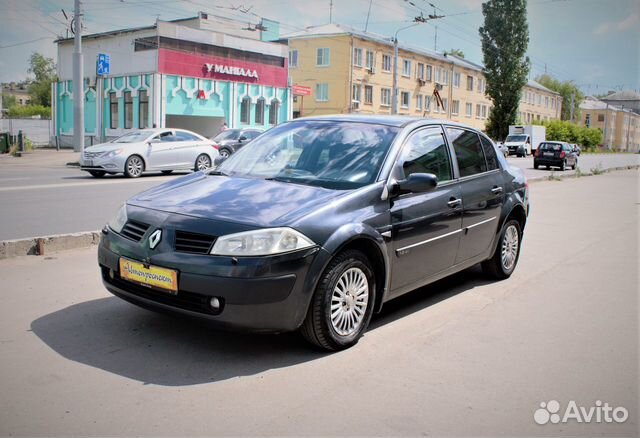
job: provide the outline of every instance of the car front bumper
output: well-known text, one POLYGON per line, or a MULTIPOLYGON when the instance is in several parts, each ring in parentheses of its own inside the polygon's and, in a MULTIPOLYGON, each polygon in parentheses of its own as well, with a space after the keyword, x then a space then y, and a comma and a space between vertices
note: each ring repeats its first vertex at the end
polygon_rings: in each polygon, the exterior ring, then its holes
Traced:
POLYGON ((126 159, 120 155, 116 155, 116 156, 108 158, 96 158, 90 159, 80 158, 80 169, 86 171, 94 170, 95 171, 102 171, 114 173, 120 173, 124 172, 124 167, 126 159))
POLYGON ((329 259, 329 254, 319 247, 288 254, 268 257, 238 258, 189 254, 174 252, 161 254, 156 258, 151 257, 150 264, 178 271, 178 290, 176 294, 130 282, 120 277, 119 260, 122 256, 141 262, 148 260, 146 254, 136 248, 143 246, 111 231, 102 235, 98 251, 98 260, 104 285, 113 294, 136 305, 154 310, 180 314, 208 321, 217 327, 262 332, 283 332, 296 330, 303 322, 316 282, 329 259), (216 311, 209 305, 212 297, 218 298, 222 307, 216 311))

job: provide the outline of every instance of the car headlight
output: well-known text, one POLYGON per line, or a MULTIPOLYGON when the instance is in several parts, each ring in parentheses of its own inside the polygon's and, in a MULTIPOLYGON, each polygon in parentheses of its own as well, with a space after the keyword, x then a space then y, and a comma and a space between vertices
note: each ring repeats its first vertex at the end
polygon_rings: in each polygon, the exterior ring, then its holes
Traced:
POLYGON ((315 246, 315 243, 299 232, 290 228, 273 228, 267 229, 244 232, 222 236, 218 238, 210 252, 211 255, 234 256, 260 256, 271 255, 289 252, 315 246))
POLYGON ((111 158, 121 153, 122 153, 123 149, 118 149, 108 152, 103 156, 100 158, 111 158))
POLYGON ((120 233, 127 221, 126 204, 124 204, 119 210, 115 217, 108 222, 108 227, 117 233, 120 233))

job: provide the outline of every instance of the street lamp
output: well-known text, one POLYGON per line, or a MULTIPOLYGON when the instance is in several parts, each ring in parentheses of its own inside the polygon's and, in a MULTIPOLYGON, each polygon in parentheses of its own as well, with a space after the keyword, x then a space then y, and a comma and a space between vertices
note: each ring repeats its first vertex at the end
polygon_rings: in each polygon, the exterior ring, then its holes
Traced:
POLYGON ((397 76, 398 62, 398 33, 403 30, 416 26, 421 23, 417 22, 408 26, 401 28, 396 31, 393 39, 394 47, 394 56, 393 77, 392 100, 392 114, 397 114, 398 104, 397 76))

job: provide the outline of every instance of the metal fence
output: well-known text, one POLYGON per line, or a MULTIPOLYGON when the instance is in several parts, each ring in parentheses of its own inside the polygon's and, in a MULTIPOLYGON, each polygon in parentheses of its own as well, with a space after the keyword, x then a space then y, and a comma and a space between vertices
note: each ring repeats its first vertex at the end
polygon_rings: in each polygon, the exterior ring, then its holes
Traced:
POLYGON ((0 132, 9 132, 11 136, 16 136, 21 129, 24 135, 32 142, 34 146, 46 146, 50 144, 51 140, 54 136, 53 129, 53 124, 51 120, 47 119, 12 119, 2 118, 0 121, 0 132))

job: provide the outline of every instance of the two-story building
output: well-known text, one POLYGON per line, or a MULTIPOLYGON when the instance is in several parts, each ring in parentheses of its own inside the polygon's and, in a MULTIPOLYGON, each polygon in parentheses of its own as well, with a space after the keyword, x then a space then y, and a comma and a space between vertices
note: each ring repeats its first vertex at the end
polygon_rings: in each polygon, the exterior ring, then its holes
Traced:
MULTIPOLYGON (((293 84, 311 88, 311 96, 294 96, 294 116, 341 113, 388 114, 392 111, 394 56, 394 44, 389 38, 359 31, 335 24, 314 27, 288 35, 286 39, 289 45, 289 73, 293 84)), ((400 44, 398 48, 397 83, 398 114, 454 120, 484 130, 491 108, 491 102, 486 94, 486 81, 482 66, 460 57, 400 44)), ((559 117, 561 104, 560 95, 530 80, 522 92, 528 98, 522 102, 520 110, 523 120, 547 120, 559 117), (534 95, 536 99, 529 104, 534 95)))
MULTIPOLYGON (((206 136, 216 135, 225 121, 229 127, 256 127, 266 129, 291 118, 291 106, 288 82, 286 45, 274 42, 279 36, 279 23, 264 20, 258 29, 239 22, 218 27, 216 17, 201 13, 196 17, 168 22, 159 21, 151 26, 83 36, 85 85, 84 90, 84 115, 87 144, 119 136, 130 130, 155 126, 189 129, 206 136), (97 63, 99 55, 108 55, 109 71, 98 74, 97 63)), ((58 82, 53 85, 53 111, 56 134, 63 145, 71 143, 73 131, 73 99, 72 67, 73 39, 62 39, 58 42, 58 82)))
POLYGON ((600 129, 603 134, 603 145, 605 148, 630 152, 640 152, 640 115, 630 109, 626 109, 589 96, 580 104, 581 114, 581 119, 577 122, 583 126, 600 129))

